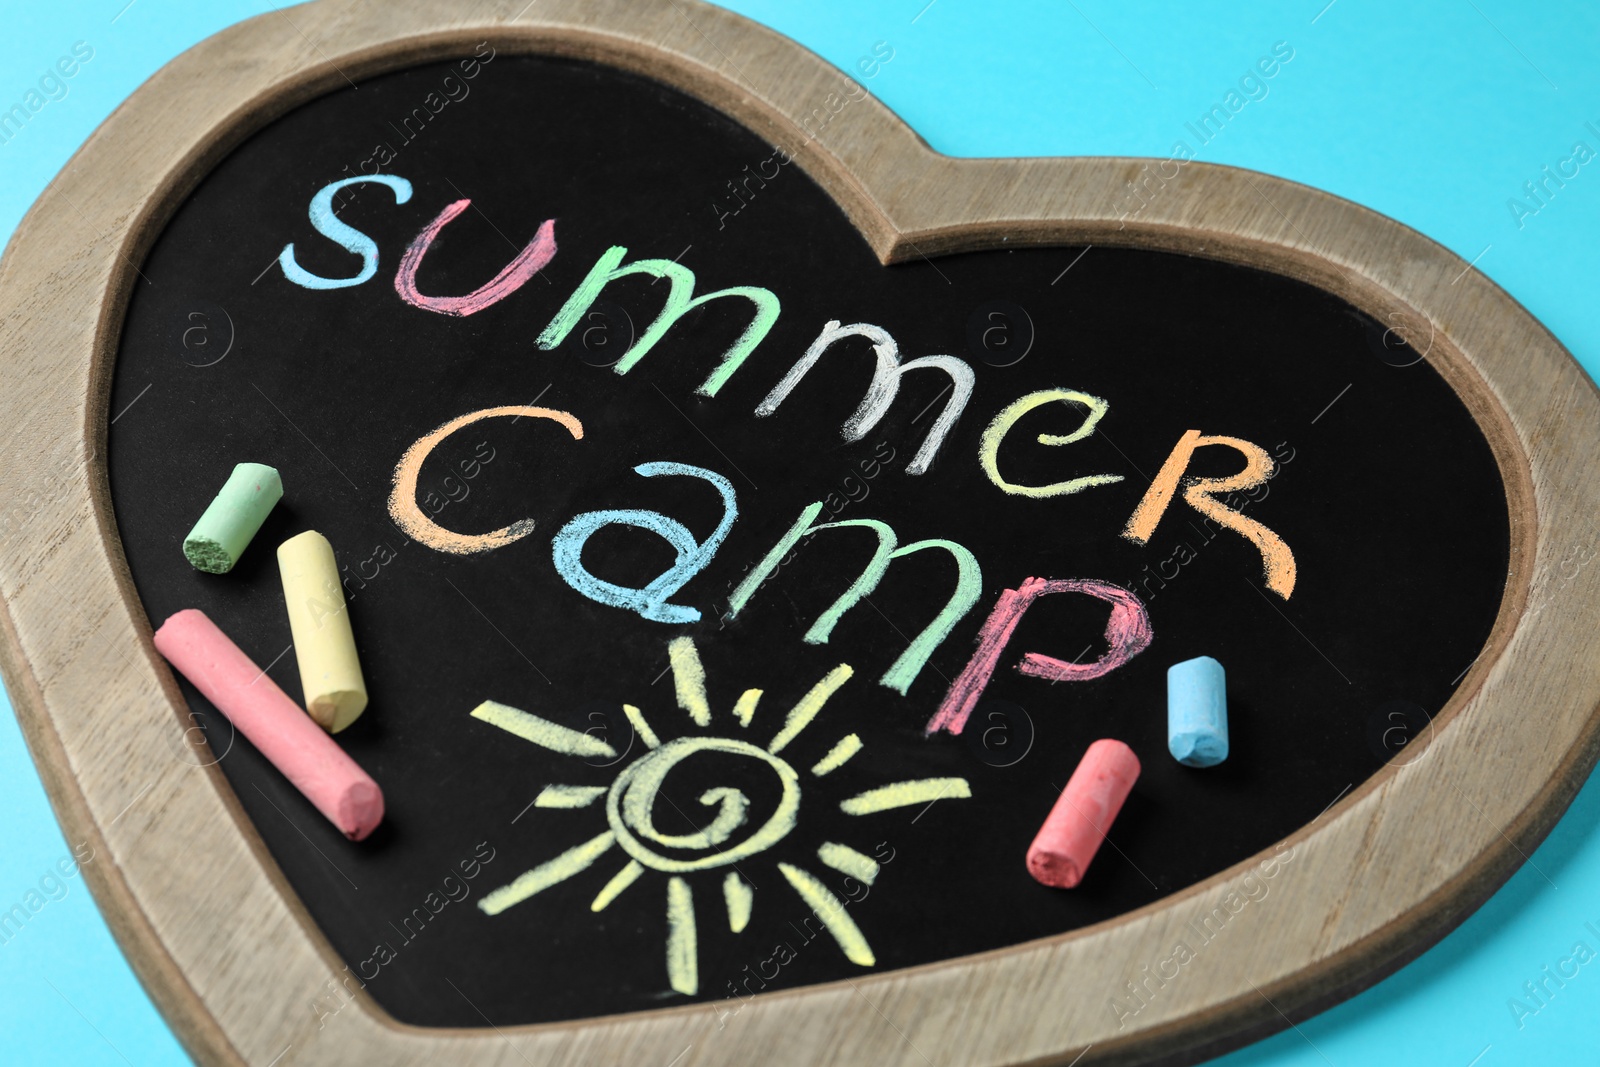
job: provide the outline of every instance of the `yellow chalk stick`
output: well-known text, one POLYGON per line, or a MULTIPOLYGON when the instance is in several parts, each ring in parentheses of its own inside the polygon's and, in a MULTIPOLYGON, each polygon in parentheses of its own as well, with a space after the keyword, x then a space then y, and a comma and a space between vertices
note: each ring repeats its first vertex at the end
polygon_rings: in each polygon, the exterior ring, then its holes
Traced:
POLYGON ((329 733, 337 733, 351 724, 366 707, 367 695, 333 551, 326 537, 315 531, 307 531, 282 543, 276 550, 294 647, 302 683, 304 704, 313 719, 329 733))

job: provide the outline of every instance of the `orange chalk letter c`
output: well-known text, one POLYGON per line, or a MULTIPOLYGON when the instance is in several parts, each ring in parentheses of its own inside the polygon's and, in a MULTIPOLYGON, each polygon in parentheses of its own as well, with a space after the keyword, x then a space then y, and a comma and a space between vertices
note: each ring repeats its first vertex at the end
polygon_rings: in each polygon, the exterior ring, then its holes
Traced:
POLYGON ((393 521, 411 538, 438 551, 466 555, 502 547, 524 537, 534 529, 534 519, 523 519, 495 531, 474 535, 459 533, 439 526, 421 510, 416 501, 419 476, 423 463, 438 444, 461 428, 484 419, 503 416, 550 419, 565 427, 576 441, 583 438, 583 429, 579 420, 568 412, 538 407, 511 405, 480 410, 452 419, 414 442, 395 468, 388 509, 393 521))

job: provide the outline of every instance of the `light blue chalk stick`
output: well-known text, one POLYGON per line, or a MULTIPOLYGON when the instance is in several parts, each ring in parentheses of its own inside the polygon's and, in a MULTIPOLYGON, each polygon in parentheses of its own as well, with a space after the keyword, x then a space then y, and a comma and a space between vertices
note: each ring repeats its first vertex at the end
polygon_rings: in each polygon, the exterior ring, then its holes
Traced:
POLYGON ((1202 656, 1173 665, 1168 671, 1168 744, 1171 755, 1182 764, 1195 767, 1215 766, 1227 759, 1229 742, 1224 669, 1218 661, 1208 656, 1202 656))

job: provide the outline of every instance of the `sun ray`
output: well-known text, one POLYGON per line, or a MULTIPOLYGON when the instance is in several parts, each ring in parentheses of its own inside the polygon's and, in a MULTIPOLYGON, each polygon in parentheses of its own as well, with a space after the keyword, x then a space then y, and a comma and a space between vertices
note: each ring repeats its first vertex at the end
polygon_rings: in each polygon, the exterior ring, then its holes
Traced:
POLYGON ((492 701, 485 701, 470 712, 473 717, 494 725, 521 738, 560 754, 584 757, 614 757, 618 755, 611 746, 593 735, 570 729, 511 706, 492 701))
POLYGON ((587 869, 615 843, 614 832, 607 831, 526 872, 510 883, 486 894, 478 903, 478 907, 487 914, 493 916, 526 899, 587 869))
POLYGON ((827 928, 850 961, 864 967, 874 966, 875 956, 860 929, 849 916, 840 900, 815 876, 804 870, 786 863, 778 863, 779 870, 827 928))
POLYGON ((585 786, 561 784, 551 784, 540 792, 533 805, 542 808, 558 808, 565 809, 587 807, 609 790, 605 786, 585 786))
POLYGON ((921 803, 929 803, 944 798, 968 798, 972 795, 967 781, 962 778, 930 778, 893 783, 864 792, 841 802, 841 810, 850 815, 864 815, 921 803))
POLYGON ((733 714, 741 727, 748 727, 756 710, 757 704, 763 694, 764 690, 752 688, 745 691, 740 697, 733 710, 733 714))
POLYGON ((868 885, 873 884, 880 870, 880 865, 871 858, 845 845, 826 841, 818 850, 818 858, 826 865, 844 874, 855 878, 868 885))
POLYGON ((669 659, 674 678, 676 696, 679 707, 688 712, 696 725, 703 727, 709 726, 711 714, 706 691, 705 673, 692 637, 678 637, 668 644, 669 659))
POLYGON ((635 731, 648 748, 653 749, 658 748, 660 743, 657 736, 648 724, 639 708, 625 703, 623 706, 626 717, 635 731))
POLYGON ((673 876, 667 885, 667 916, 669 929, 666 947, 666 959, 670 985, 675 991, 688 995, 696 995, 698 988, 697 945, 692 893, 688 883, 678 876, 673 876))
POLYGON ((592 912, 600 912, 644 873, 644 867, 635 860, 631 860, 599 892, 589 907, 592 912))
POLYGON ((853 668, 847 664, 842 664, 832 670, 807 693, 790 711, 782 729, 769 745, 767 751, 774 756, 778 753, 799 735, 818 713, 826 702, 853 674, 853 668))
POLYGON ((825 757, 811 768, 812 774, 819 777, 824 776, 843 765, 862 749, 863 745, 858 735, 851 733, 842 738, 834 746, 825 757))
POLYGON ((730 932, 741 933, 748 924, 753 908, 753 889, 734 872, 730 872, 724 881, 724 893, 728 914, 730 932))

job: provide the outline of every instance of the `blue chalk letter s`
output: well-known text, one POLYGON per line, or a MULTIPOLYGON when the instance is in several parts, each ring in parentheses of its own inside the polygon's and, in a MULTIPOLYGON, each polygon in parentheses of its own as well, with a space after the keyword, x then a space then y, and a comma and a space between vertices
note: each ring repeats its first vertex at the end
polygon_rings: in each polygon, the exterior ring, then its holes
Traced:
POLYGON ((330 183, 316 193, 310 204, 309 217, 316 230, 348 251, 361 256, 363 263, 361 271, 354 277, 342 279, 330 279, 308 272, 296 262, 292 241, 283 248, 278 261, 287 279, 302 287, 318 290, 335 289, 359 285, 376 275, 379 248, 372 238, 338 219, 334 214, 333 200, 336 193, 347 186, 364 182, 375 182, 389 187, 394 193, 397 205, 406 203, 412 196, 412 184, 404 178, 386 175, 363 175, 330 183))

